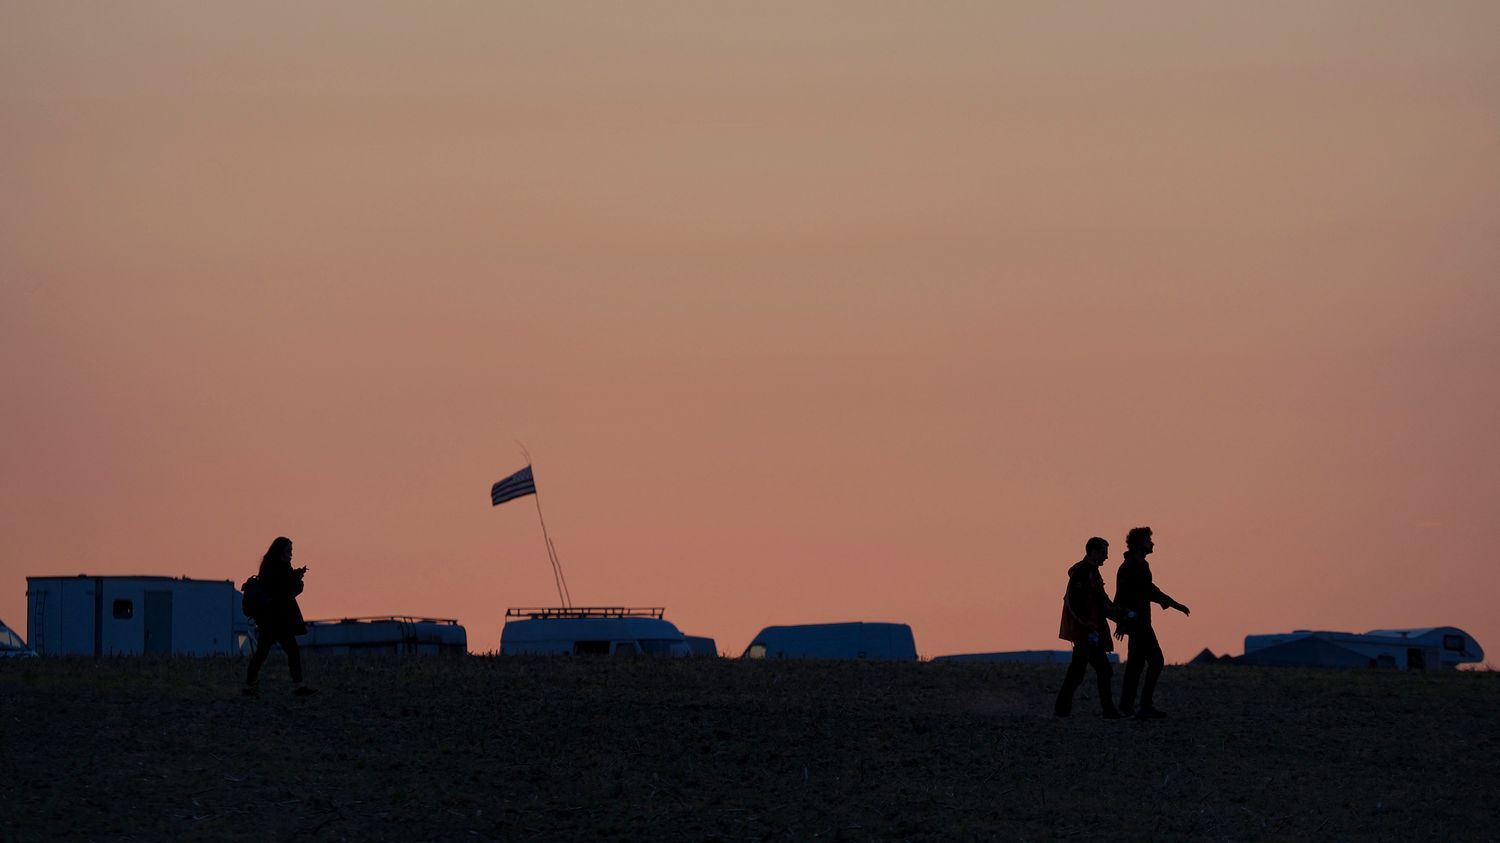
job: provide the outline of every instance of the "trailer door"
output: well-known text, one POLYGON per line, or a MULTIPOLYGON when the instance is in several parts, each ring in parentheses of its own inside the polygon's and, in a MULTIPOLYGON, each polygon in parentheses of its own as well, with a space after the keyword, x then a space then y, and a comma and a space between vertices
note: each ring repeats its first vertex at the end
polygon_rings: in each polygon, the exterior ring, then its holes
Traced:
POLYGON ((98 601, 102 599, 102 589, 97 578, 76 577, 59 580, 61 595, 61 646, 55 653, 62 655, 99 655, 100 609, 98 601))
POLYGON ((145 638, 143 650, 147 654, 171 655, 172 651, 172 591, 146 591, 144 595, 144 629, 145 638))

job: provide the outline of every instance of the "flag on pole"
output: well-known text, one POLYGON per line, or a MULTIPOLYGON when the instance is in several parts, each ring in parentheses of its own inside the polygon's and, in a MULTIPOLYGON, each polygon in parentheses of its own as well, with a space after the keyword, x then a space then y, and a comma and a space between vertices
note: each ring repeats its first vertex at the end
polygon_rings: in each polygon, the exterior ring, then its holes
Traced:
POLYGON ((532 472, 532 467, 529 465, 521 470, 497 482, 492 486, 491 493, 492 507, 516 498, 536 493, 536 488, 532 472))

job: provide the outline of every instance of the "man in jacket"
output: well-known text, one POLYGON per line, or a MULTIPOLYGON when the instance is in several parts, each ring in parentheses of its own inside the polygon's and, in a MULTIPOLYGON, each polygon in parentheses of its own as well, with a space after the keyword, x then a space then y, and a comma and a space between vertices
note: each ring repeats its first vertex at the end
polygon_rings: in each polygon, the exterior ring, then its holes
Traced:
POLYGON ((1055 716, 1064 717, 1070 715, 1074 695, 1090 665, 1094 668, 1099 688, 1099 697, 1105 719, 1116 719, 1121 716, 1114 706, 1111 687, 1112 669, 1107 654, 1113 649, 1107 618, 1124 616, 1106 594, 1100 570, 1108 555, 1108 543, 1102 538, 1094 537, 1087 540, 1085 557, 1069 569, 1069 581, 1065 595, 1059 636, 1074 644, 1072 658, 1054 708, 1055 716))
POLYGON ((1189 608, 1173 599, 1154 585, 1151 570, 1146 558, 1155 549, 1150 527, 1136 527, 1129 532, 1126 539, 1127 549, 1117 572, 1116 602, 1121 608, 1133 612, 1133 618, 1119 625, 1115 638, 1130 637, 1127 662, 1122 687, 1122 695, 1119 709, 1122 715, 1146 719, 1160 718, 1166 715, 1153 707, 1153 691, 1163 667, 1163 655, 1151 622, 1151 603, 1157 603, 1165 609, 1175 608, 1186 615, 1190 614, 1189 608), (1138 712, 1134 708, 1136 688, 1144 668, 1145 675, 1138 712))

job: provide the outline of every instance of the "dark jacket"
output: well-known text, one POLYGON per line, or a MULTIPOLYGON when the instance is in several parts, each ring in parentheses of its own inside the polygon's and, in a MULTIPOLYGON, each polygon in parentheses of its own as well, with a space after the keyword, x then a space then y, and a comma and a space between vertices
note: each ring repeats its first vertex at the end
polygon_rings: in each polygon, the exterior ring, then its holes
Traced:
POLYGON ((276 637, 283 634, 300 635, 307 633, 305 621, 296 599, 304 589, 302 572, 292 570, 289 561, 265 565, 259 575, 259 580, 267 595, 267 606, 256 620, 257 628, 262 636, 276 637))
POLYGON ((1098 566, 1086 560, 1077 563, 1069 569, 1069 580, 1065 594, 1059 635, 1061 639, 1076 643, 1089 643, 1089 633, 1097 633, 1097 643, 1105 652, 1113 650, 1107 618, 1120 616, 1122 612, 1108 598, 1098 566))
POLYGON ((1151 627, 1151 603, 1156 603, 1166 609, 1176 602, 1155 586, 1149 564, 1144 557, 1134 557, 1127 552, 1117 571, 1116 604, 1122 609, 1136 612, 1136 618, 1123 625, 1123 631, 1129 633, 1133 627, 1151 627))

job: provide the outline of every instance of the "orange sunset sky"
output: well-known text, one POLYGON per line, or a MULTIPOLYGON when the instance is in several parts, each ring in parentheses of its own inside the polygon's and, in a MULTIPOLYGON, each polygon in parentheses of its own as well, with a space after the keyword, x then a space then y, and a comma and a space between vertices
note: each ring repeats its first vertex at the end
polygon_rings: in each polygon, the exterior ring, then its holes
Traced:
POLYGON ((24 633, 26 575, 145 573, 244 580, 276 534, 291 535, 308 574, 307 617, 409 613, 460 619, 476 652, 496 649, 505 608, 557 603, 532 499, 489 507, 488 485, 534 458, 545 513, 577 603, 665 606, 669 620, 737 655, 764 624, 865 619, 910 622, 921 655, 1054 646, 1066 570, 1093 533, 1112 541, 1109 583, 1130 526, 1155 527, 1157 583, 1194 610, 1158 624, 1169 662, 1207 648, 1239 654, 1246 633, 1450 624, 1500 654, 1500 525, 1500 4, 1488 3, 347 3, 7 3, 0 14, 0 618, 24 633))

